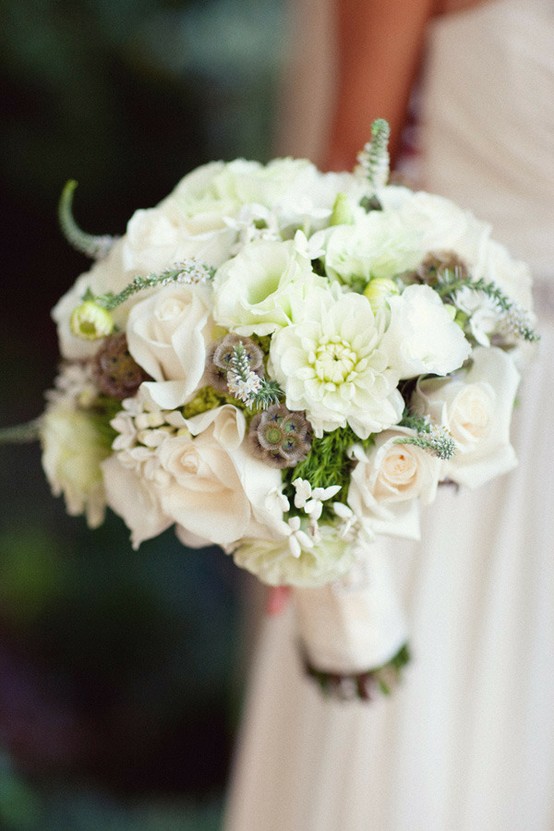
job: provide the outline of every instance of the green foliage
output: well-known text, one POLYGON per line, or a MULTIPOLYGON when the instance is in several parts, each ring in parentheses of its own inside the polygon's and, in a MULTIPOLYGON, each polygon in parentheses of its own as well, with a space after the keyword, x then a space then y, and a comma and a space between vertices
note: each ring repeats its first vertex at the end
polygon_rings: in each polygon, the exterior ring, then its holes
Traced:
MULTIPOLYGON (((360 444, 365 447, 370 447, 373 443, 372 436, 365 440, 361 440, 349 426, 326 433, 320 438, 313 438, 311 449, 306 459, 298 464, 292 469, 287 470, 285 480, 285 494, 293 507, 295 490, 291 482, 297 478, 306 479, 313 488, 338 485, 342 488, 337 497, 337 501, 346 501, 352 465, 348 452, 353 445, 360 444)), ((334 516, 331 505, 324 503, 322 517, 328 517, 334 516)))

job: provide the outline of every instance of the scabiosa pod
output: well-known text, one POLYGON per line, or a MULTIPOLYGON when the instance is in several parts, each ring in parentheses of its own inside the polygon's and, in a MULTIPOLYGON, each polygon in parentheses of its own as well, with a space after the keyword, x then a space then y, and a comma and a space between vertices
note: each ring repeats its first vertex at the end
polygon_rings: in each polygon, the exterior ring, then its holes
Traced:
POLYGON ((100 391, 109 396, 122 400, 135 394, 142 382, 147 380, 151 377, 138 365, 129 352, 125 333, 120 332, 105 339, 92 361, 93 377, 100 391))
POLYGON ((290 468, 307 458, 311 445, 311 428, 309 423, 302 413, 289 411, 284 405, 272 405, 267 410, 254 416, 250 424, 248 438, 250 447, 255 456, 275 467, 284 468, 290 468))

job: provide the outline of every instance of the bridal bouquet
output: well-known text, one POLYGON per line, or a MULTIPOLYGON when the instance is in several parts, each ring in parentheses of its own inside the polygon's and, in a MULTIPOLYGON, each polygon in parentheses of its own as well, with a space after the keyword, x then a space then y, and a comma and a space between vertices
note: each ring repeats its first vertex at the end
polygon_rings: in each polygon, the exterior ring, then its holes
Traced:
POLYGON ((297 608, 299 637, 308 667, 322 681, 347 674, 357 693, 367 698, 376 682, 384 687, 407 657, 405 627, 388 576, 388 554, 381 544, 384 537, 418 538, 420 508, 433 502, 441 481, 475 488, 516 465, 508 431, 518 383, 518 342, 533 340, 529 270, 490 237, 490 228, 446 199, 388 184, 387 122, 378 121, 353 173, 322 173, 306 160, 276 159, 265 166, 244 160, 208 164, 188 174, 156 208, 135 211, 122 238, 92 237, 79 230, 70 212, 75 182, 67 183, 59 214, 69 241, 96 260, 53 309, 63 361, 40 425, 44 469, 55 494, 64 494, 69 514, 85 514, 91 527, 102 522, 106 505, 125 520, 135 547, 171 527, 189 548, 216 544, 265 584, 292 586, 297 608))

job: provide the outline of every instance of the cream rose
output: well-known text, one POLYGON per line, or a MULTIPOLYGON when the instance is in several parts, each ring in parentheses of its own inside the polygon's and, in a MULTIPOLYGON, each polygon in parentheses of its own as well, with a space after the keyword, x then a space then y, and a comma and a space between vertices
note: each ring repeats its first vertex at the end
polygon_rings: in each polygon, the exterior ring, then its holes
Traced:
POLYGON ((379 194, 386 214, 390 205, 397 214, 397 218, 407 230, 417 231, 420 236, 422 257, 431 251, 453 251, 472 269, 482 262, 489 242, 490 226, 479 220, 469 211, 463 209, 446 198, 424 192, 405 192, 400 196, 395 188, 386 188, 379 194))
POLYGON ((174 435, 162 442, 157 451, 160 466, 170 477, 160 490, 160 503, 165 513, 184 529, 198 538, 221 545, 230 545, 254 529, 259 534, 258 517, 262 522, 266 519, 264 498, 270 491, 281 486, 281 476, 278 470, 248 457, 242 446, 246 426, 243 414, 234 407, 227 405, 185 421, 190 434, 174 435))
POLYGON ((157 463, 151 464, 155 456, 155 452, 142 447, 144 460, 133 458, 130 453, 118 453, 111 456, 102 463, 102 473, 109 507, 122 518, 131 532, 131 542, 135 550, 146 540, 156 537, 173 524, 173 519, 164 512, 161 505, 159 487, 155 480, 157 463))
POLYGON ((182 404, 193 394, 202 378, 205 369, 206 349, 213 323, 210 317, 210 289, 205 285, 177 285, 165 286, 136 304, 131 310, 127 325, 127 337, 129 352, 137 363, 153 378, 155 382, 145 382, 145 386, 154 402, 164 409, 172 409, 182 404))
POLYGON ((448 428, 457 444, 457 451, 450 461, 444 462, 443 476, 473 489, 495 477, 512 469, 517 463, 514 450, 510 443, 509 433, 512 413, 520 376, 510 356, 498 348, 476 347, 473 353, 473 363, 468 372, 459 377, 448 379, 429 379, 421 381, 413 397, 412 407, 420 413, 429 415, 433 421, 448 428))
POLYGON ((404 428, 398 428, 381 433, 376 437, 374 446, 367 450, 357 445, 352 450, 352 457, 356 464, 352 472, 347 503, 370 532, 419 540, 419 503, 429 504, 434 500, 441 473, 441 463, 435 456, 416 446, 398 441, 414 435, 414 431, 404 428))
MULTIPOLYGON (((87 341, 73 334, 70 327, 70 318, 76 307, 82 302, 85 293, 89 288, 95 295, 112 291, 116 293, 124 289, 132 277, 125 270, 122 258, 122 240, 118 240, 113 246, 106 257, 93 265, 90 270, 80 276, 70 290, 63 295, 52 310, 52 318, 57 324, 60 352, 63 358, 70 360, 85 360, 95 355, 99 345, 98 341, 87 341)), ((129 309, 133 301, 132 299, 111 312, 114 322, 124 329, 129 309)))
POLYGON ((460 328, 452 319, 437 293, 428 286, 422 285, 409 286, 398 296, 389 296, 388 301, 390 308, 390 323, 381 345, 388 357, 389 365, 404 379, 427 373, 445 375, 459 368, 471 353, 471 347, 460 328))

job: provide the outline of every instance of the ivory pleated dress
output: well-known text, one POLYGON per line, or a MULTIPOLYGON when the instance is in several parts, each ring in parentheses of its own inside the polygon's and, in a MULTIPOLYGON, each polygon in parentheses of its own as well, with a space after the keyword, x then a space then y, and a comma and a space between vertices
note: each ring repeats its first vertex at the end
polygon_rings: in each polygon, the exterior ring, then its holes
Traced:
POLYGON ((512 436, 520 461, 517 469, 474 492, 444 488, 425 515, 422 544, 391 541, 390 550, 408 618, 413 657, 402 686, 391 698, 364 703, 327 701, 302 673, 296 650, 291 610, 264 623, 254 663, 228 805, 225 831, 553 831, 554 822, 554 4, 551 0, 495 0, 467 11, 446 16, 431 26, 423 99, 425 189, 447 196, 493 224, 493 236, 533 267, 536 281, 536 303, 542 337, 537 358, 525 373, 512 436))

